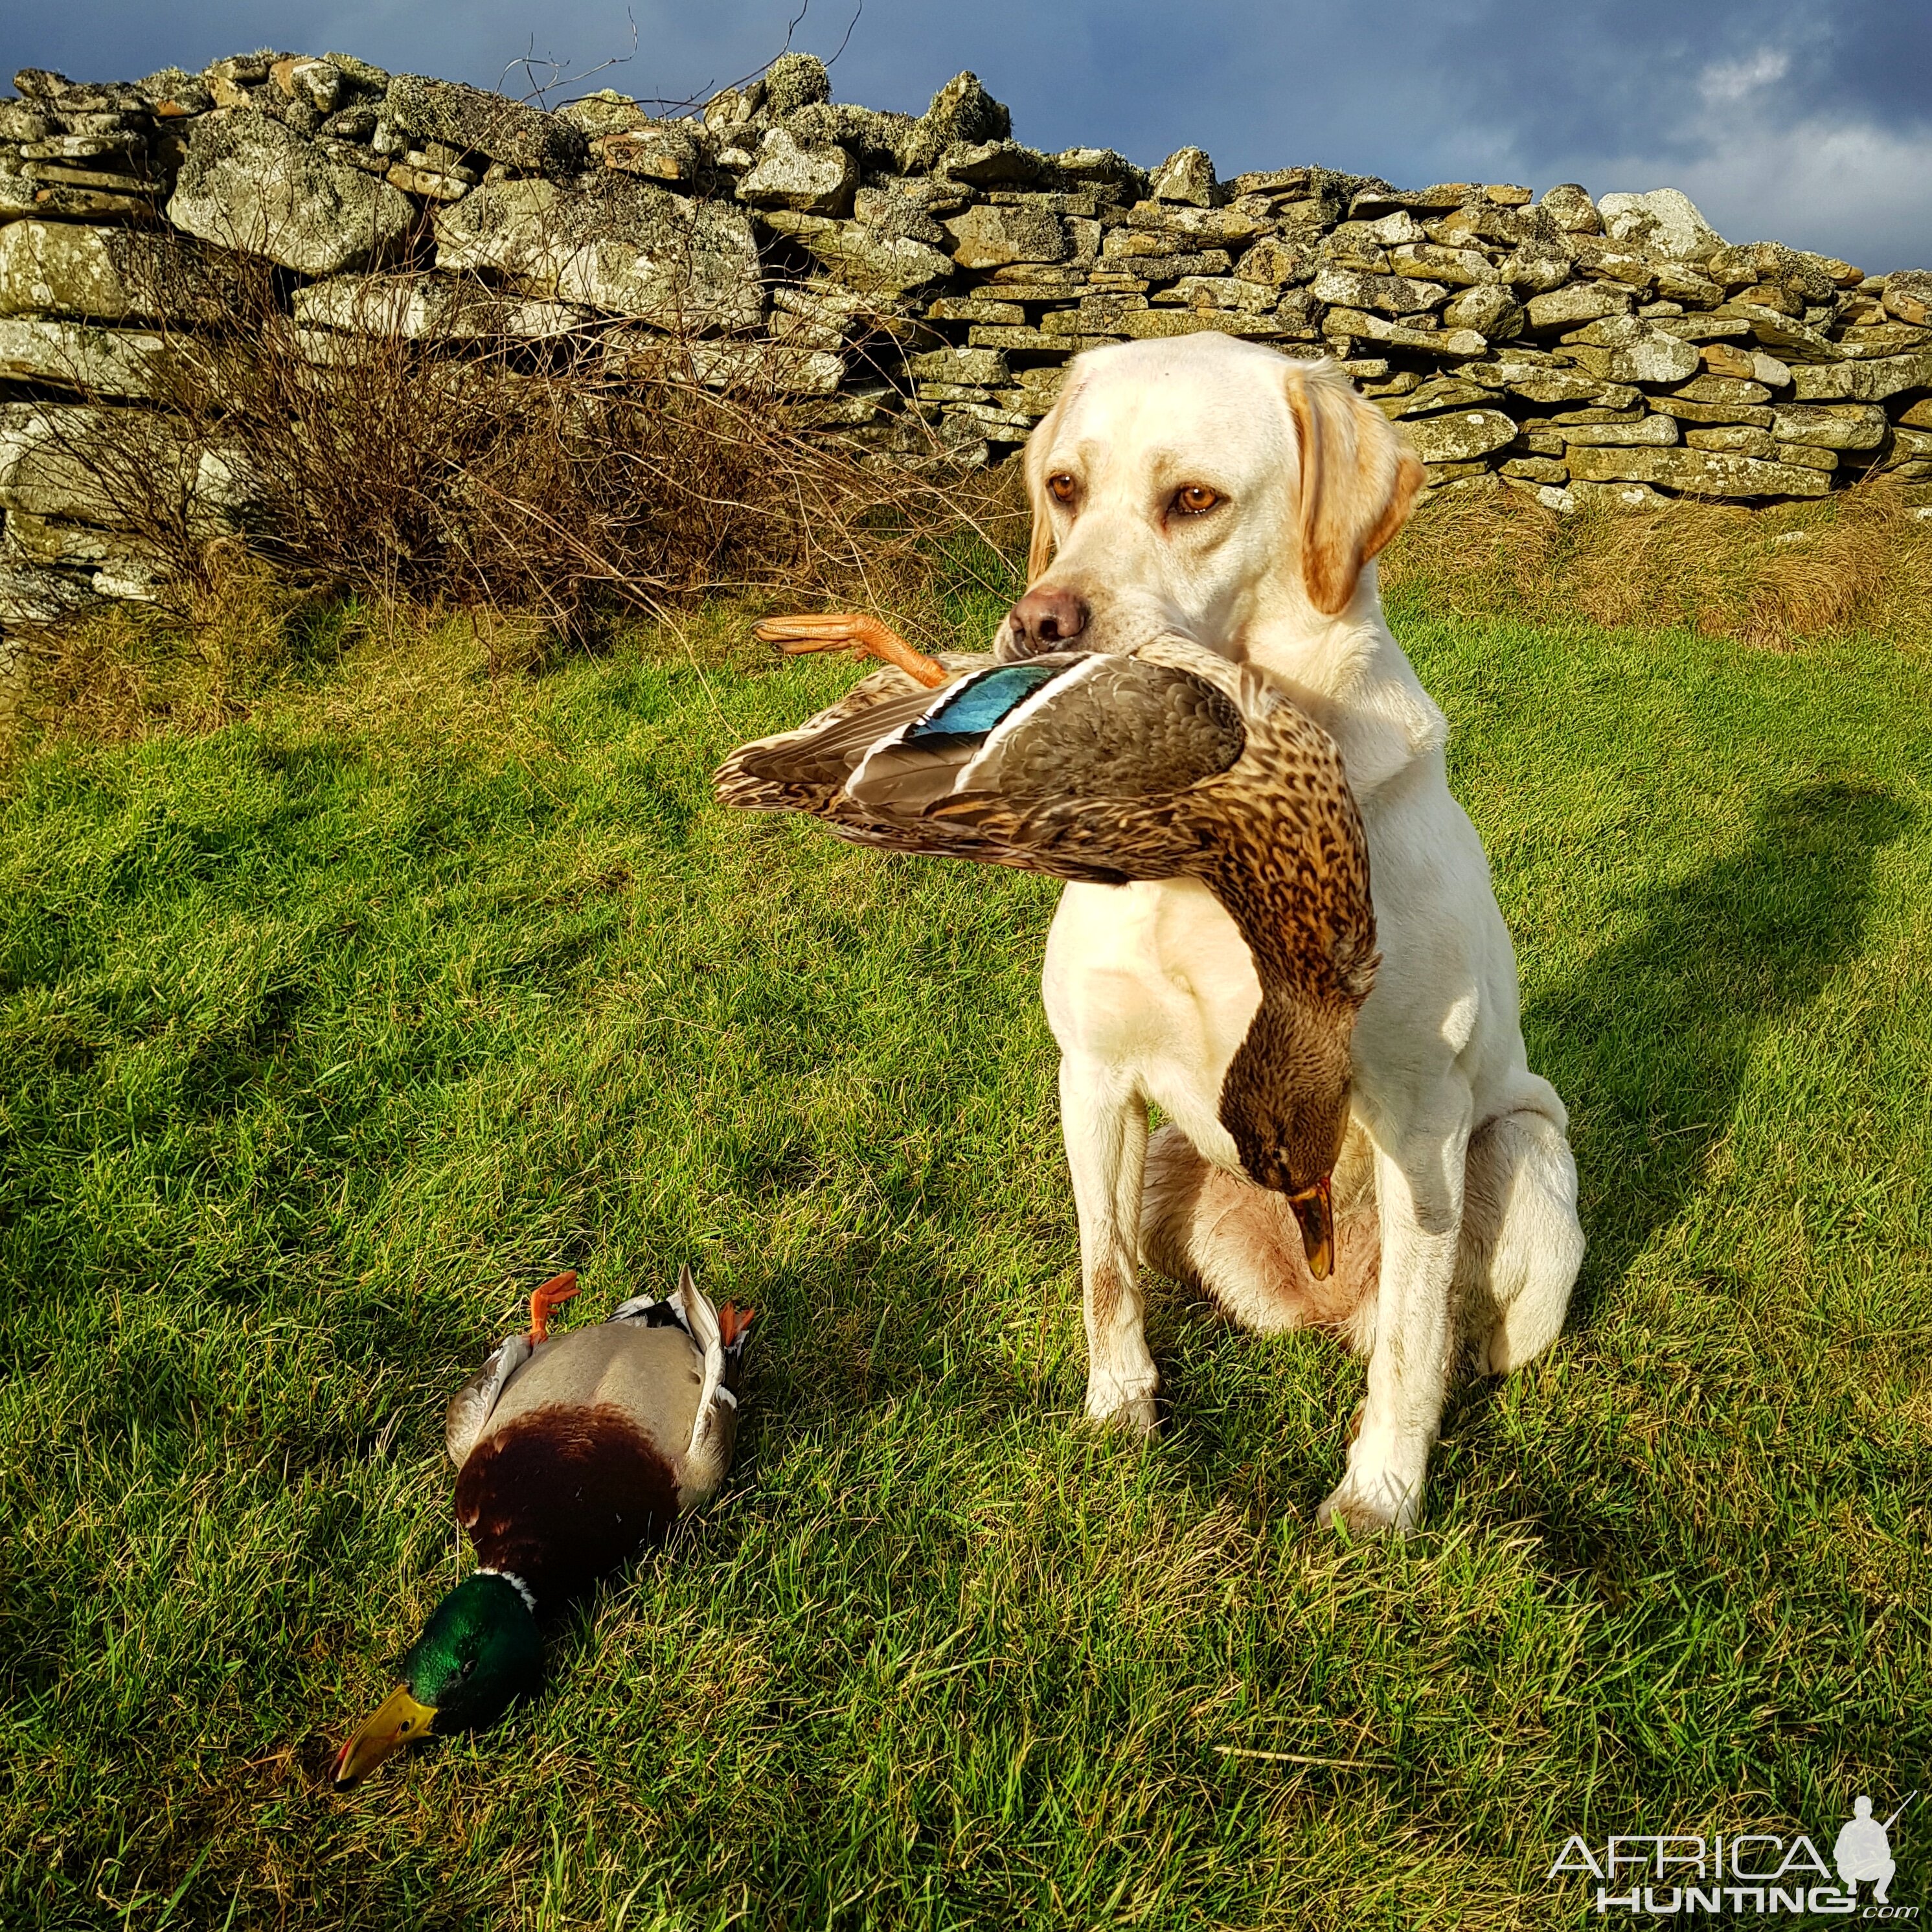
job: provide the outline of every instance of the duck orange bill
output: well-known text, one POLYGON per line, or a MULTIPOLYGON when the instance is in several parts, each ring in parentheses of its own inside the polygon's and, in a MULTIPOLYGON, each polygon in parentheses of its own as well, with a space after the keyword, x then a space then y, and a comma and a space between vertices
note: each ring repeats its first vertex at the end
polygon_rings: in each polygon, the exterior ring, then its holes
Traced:
POLYGON ((1287 1196, 1299 1226, 1310 1274, 1317 1281, 1327 1278, 1333 1268, 1334 1242, 1330 1177, 1325 1175, 1311 1186, 1287 1196))
POLYGON ((382 1760, 404 1744, 416 1742, 430 1734, 437 1712, 419 1702, 405 1686, 399 1686, 344 1744, 334 1763, 333 1780, 338 1788, 354 1784, 368 1774, 382 1760))

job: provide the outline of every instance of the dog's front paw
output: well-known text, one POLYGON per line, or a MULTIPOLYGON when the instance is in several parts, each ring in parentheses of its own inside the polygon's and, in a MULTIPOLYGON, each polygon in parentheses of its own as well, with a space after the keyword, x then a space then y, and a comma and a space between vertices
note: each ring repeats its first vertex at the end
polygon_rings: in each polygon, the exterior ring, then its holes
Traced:
POLYGON ((1419 1512, 1420 1484, 1405 1484, 1387 1475, 1364 1480, 1352 1469, 1317 1510, 1317 1523, 1326 1526, 1339 1521, 1346 1526, 1352 1535, 1358 1537, 1405 1532, 1413 1526, 1419 1512))
POLYGON ((1148 1438, 1156 1432, 1157 1418, 1154 1388, 1136 1389, 1112 1382, 1090 1381, 1086 1400, 1086 1417, 1090 1424, 1099 1427, 1118 1429, 1136 1438, 1148 1438))

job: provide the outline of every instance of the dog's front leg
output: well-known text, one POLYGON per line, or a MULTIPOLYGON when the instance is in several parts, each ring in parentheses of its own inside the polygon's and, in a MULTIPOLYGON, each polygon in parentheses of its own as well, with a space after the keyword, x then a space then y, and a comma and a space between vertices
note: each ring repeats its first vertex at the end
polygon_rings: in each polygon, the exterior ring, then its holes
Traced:
POLYGON ((1066 1054, 1061 1060, 1060 1082, 1063 1129, 1079 1224, 1084 1321, 1089 1353, 1087 1414, 1096 1423, 1119 1423, 1144 1435, 1155 1427, 1157 1374, 1145 1341, 1138 1275, 1138 1226, 1148 1130, 1146 1102, 1120 1070, 1083 1056, 1066 1054))
POLYGON ((1392 1150, 1376 1147, 1376 1168, 1382 1246, 1375 1337, 1369 1364, 1366 1394, 1343 1480, 1318 1511, 1323 1522, 1339 1516, 1358 1532, 1407 1529, 1418 1517, 1429 1454, 1439 1432, 1451 1344, 1451 1298, 1460 1227, 1469 1113, 1466 1092, 1445 1093, 1392 1150))

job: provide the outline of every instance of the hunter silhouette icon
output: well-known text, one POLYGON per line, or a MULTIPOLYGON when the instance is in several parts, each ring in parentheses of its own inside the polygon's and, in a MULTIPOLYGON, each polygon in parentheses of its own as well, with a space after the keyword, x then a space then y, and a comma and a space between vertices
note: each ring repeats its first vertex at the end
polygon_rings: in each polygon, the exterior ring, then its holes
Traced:
POLYGON ((1882 1905, 1887 1902, 1888 1888, 1897 1869, 1889 1844, 1888 1830, 1917 1793, 1915 1790, 1882 1823, 1872 1819, 1872 1798, 1862 1793, 1855 1798, 1855 1816, 1842 1827, 1834 1844, 1834 1858, 1840 1879, 1847 1891, 1856 1893, 1858 1885, 1863 1881, 1874 1882, 1873 1903, 1882 1905))

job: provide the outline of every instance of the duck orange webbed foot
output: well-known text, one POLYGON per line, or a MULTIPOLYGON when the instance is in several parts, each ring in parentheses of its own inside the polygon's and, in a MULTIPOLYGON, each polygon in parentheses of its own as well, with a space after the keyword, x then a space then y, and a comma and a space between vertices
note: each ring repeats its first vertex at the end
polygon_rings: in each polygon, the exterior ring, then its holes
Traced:
POLYGON ((534 1291, 531 1296, 530 1339, 532 1345, 542 1345, 548 1338, 549 1318, 560 1305, 579 1293, 578 1280, 574 1270, 567 1270, 550 1278, 534 1291))
POLYGON ((916 649, 876 618, 858 612, 796 615, 763 620, 756 627, 755 634, 762 641, 777 644, 786 654, 793 655, 850 648, 899 669, 921 685, 935 688, 951 681, 954 674, 916 649))

